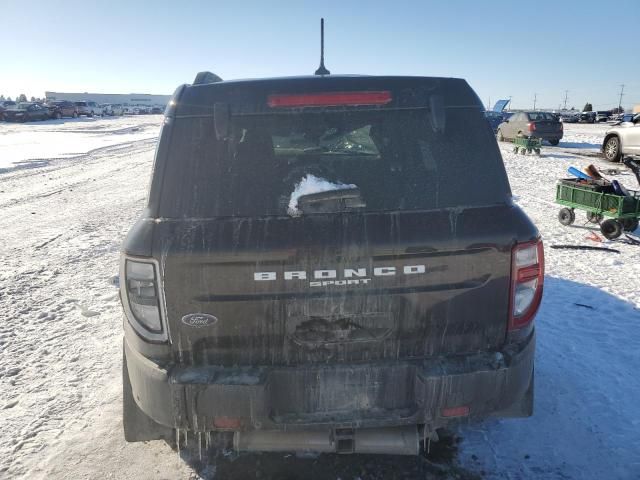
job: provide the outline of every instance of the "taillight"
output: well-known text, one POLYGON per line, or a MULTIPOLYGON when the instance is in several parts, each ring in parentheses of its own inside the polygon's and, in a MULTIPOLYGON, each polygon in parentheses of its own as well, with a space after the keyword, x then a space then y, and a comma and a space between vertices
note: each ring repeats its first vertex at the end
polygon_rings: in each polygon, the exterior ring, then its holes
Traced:
POLYGON ((529 122, 528 125, 528 130, 531 132, 536 130, 536 126, 535 122, 529 122))
POLYGON ((142 260, 125 258, 121 274, 121 288, 123 304, 127 318, 134 329, 144 338, 151 341, 166 341, 168 337, 163 320, 163 304, 162 291, 159 284, 158 263, 152 260, 142 260))
POLYGON ((542 239, 517 245, 512 249, 512 268, 510 312, 508 330, 516 330, 525 327, 532 321, 539 307, 542 298, 544 274, 544 253, 542 239))
POLYGON ((358 105, 384 105, 392 101, 391 91, 365 91, 363 92, 328 92, 304 94, 273 94, 268 96, 267 102, 269 106, 273 108, 282 107, 321 107, 325 106, 358 105))

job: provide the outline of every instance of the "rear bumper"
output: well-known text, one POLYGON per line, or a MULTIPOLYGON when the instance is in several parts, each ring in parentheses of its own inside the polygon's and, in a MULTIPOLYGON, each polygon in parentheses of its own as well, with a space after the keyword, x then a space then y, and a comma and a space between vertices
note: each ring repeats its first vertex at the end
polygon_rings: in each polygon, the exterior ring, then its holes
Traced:
POLYGON ((323 426, 357 428, 428 424, 434 429, 445 425, 453 418, 441 416, 444 408, 468 407, 470 417, 483 417, 506 411, 522 400, 532 381, 535 344, 535 332, 514 351, 429 360, 326 366, 281 367, 195 368, 163 368, 132 349, 125 339, 124 345, 128 370, 134 397, 140 408, 150 417, 162 425, 194 431, 233 430, 305 430, 323 426))

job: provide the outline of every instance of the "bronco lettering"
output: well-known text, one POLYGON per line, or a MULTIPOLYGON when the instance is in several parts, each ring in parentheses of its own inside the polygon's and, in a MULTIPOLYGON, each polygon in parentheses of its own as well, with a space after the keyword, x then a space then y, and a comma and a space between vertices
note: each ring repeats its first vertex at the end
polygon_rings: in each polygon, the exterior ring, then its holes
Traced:
MULTIPOLYGON (((338 279, 338 270, 333 270, 324 269, 322 270, 314 270, 310 276, 316 280, 326 280, 310 282, 310 286, 331 285, 339 285, 364 284, 368 283, 371 279, 353 280, 347 281, 338 279), (330 279, 337 279, 332 281, 325 281, 330 279)), ((342 272, 342 278, 365 277, 369 276, 366 268, 345 268, 342 272)), ((396 267, 390 266, 388 267, 377 267, 373 269, 373 276, 394 276, 400 271, 396 267)), ((402 267, 402 271, 403 275, 422 274, 426 273, 426 265, 411 265, 402 267)), ((273 281, 277 280, 279 276, 277 272, 254 272, 254 281, 273 281)), ((303 271, 285 271, 283 276, 284 280, 307 280, 307 272, 303 271)))

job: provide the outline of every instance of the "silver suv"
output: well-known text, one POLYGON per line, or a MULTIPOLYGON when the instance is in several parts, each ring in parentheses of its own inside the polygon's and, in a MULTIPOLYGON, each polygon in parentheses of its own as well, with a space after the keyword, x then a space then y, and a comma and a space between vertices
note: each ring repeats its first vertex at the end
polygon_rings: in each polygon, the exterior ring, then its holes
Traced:
POLYGON ((602 151, 605 158, 610 161, 615 162, 620 162, 625 155, 633 155, 640 156, 640 113, 634 116, 632 122, 623 122, 611 129, 606 131, 605 137, 602 146, 602 151))
POLYGON ((78 110, 78 116, 85 115, 89 117, 93 117, 94 115, 101 116, 103 115, 103 108, 95 102, 91 101, 80 101, 75 103, 78 110))

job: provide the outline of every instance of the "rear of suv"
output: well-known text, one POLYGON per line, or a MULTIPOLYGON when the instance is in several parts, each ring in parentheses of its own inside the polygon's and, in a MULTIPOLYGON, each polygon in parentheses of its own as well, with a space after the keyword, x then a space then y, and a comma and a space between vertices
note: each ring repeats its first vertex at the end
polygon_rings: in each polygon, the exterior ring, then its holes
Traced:
POLYGON ((103 115, 103 109, 96 102, 90 101, 79 101, 74 103, 77 108, 78 115, 84 115, 88 117, 101 116, 103 115))
POLYGON ((124 428, 127 441, 187 439, 255 451, 311 450, 324 452, 417 454, 420 445, 453 420, 496 415, 522 417, 532 413, 535 334, 533 320, 541 300, 544 268, 542 244, 535 226, 513 202, 503 162, 477 96, 463 79, 418 77, 322 76, 221 82, 214 74, 199 74, 194 84, 179 87, 167 108, 155 160, 147 208, 126 237, 121 260, 121 294, 124 310, 124 428))

